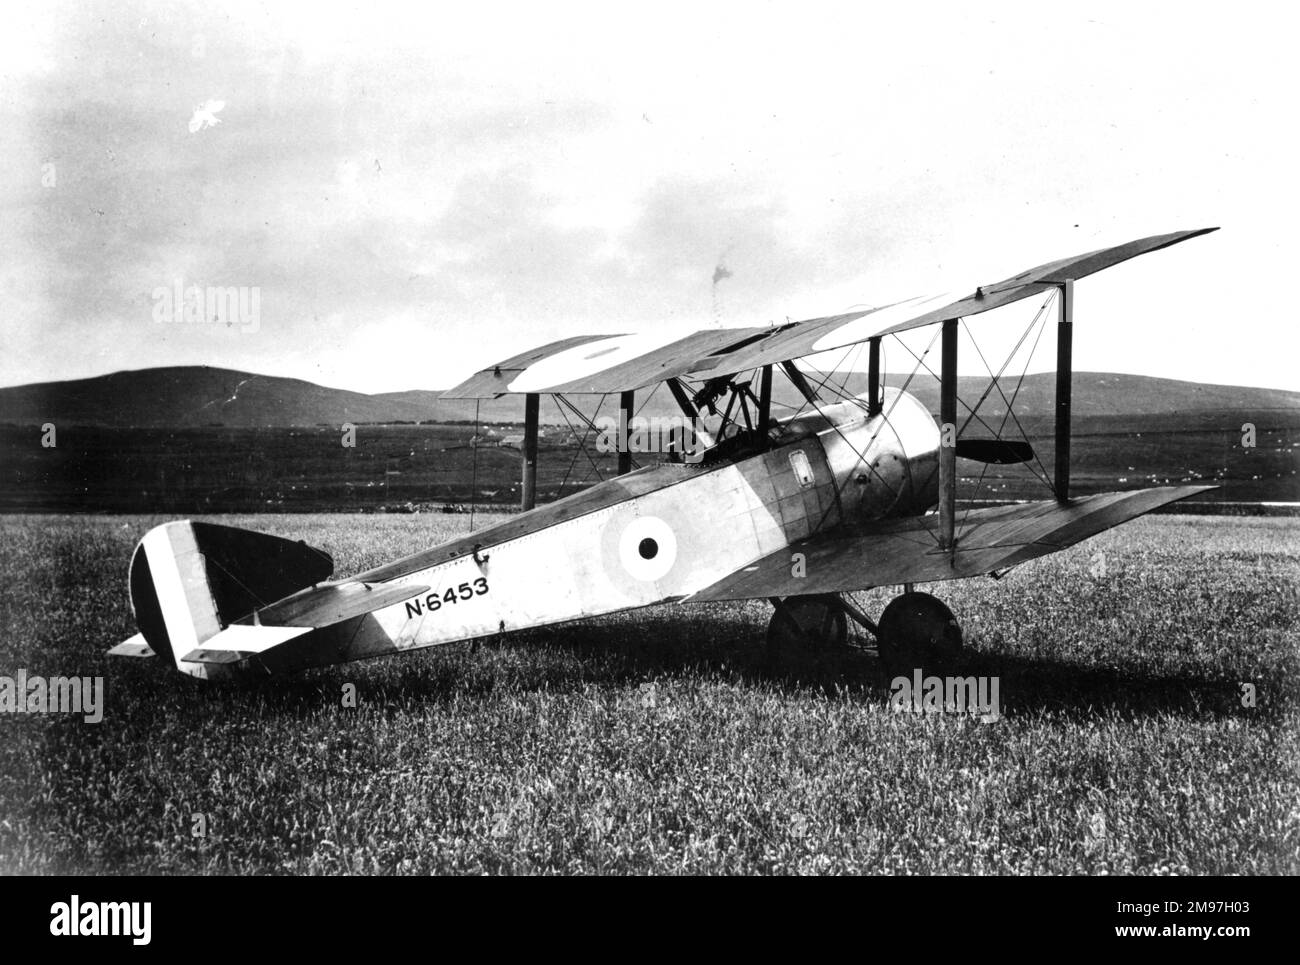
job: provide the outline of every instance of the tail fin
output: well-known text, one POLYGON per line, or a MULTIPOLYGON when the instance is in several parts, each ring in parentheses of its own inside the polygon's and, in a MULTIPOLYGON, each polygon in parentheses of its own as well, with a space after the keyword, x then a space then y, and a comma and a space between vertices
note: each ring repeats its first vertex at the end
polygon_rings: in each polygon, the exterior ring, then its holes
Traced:
MULTIPOLYGON (((208 677, 207 663, 194 658, 230 624, 285 596, 329 578, 334 564, 328 555, 303 543, 230 527, 183 521, 164 524, 149 531, 138 545, 132 559, 129 580, 132 606, 141 635, 154 653, 175 663, 178 669, 195 676, 208 677)), ((234 649, 218 643, 213 649, 234 649)))

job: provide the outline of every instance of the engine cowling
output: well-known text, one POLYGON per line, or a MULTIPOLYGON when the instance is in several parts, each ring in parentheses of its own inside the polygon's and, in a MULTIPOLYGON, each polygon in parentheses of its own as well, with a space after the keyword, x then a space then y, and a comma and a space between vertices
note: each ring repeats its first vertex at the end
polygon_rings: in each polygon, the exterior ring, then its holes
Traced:
POLYGON ((938 454, 941 434, 932 416, 916 398, 898 389, 885 388, 881 413, 870 417, 858 403, 844 403, 826 411, 831 426, 818 433, 838 488, 845 520, 865 520, 922 514, 938 502, 938 454))

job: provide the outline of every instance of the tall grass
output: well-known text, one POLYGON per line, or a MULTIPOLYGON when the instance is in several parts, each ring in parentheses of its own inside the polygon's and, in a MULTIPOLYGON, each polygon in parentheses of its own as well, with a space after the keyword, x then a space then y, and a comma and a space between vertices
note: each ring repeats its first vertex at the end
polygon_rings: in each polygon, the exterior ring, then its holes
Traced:
MULTIPOLYGON (((1150 517, 995 580, 929 585, 964 622, 969 650, 964 672, 1001 676, 1002 720, 889 712, 888 687, 871 655, 858 651, 799 665, 769 666, 760 645, 770 609, 766 603, 670 607, 237 686, 196 683, 151 661, 105 658, 103 650, 134 632, 125 585, 126 562, 152 518, 27 516, 0 519, 0 673, 105 675, 108 706, 99 726, 62 716, 0 716, 0 872, 399 873, 447 872, 1296 873, 1300 868, 1298 520, 1150 517), (1240 683, 1256 685, 1258 706, 1242 707, 1240 683), (356 686, 357 707, 342 706, 344 685, 356 686)), ((330 551, 345 574, 438 542, 467 524, 465 517, 218 517, 218 521, 305 539, 330 551)), ((891 594, 882 588, 858 597, 875 614, 891 594)))

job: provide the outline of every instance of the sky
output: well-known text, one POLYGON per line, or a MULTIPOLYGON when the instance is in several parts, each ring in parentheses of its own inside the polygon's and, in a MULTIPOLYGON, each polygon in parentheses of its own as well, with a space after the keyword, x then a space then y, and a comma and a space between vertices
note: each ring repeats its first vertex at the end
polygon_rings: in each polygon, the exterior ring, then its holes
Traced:
MULTIPOLYGON (((365 392, 443 388, 521 350, 574 334, 680 331, 783 323, 1001 279, 1043 262, 1148 235, 1214 225, 1223 230, 1081 280, 1075 290, 1074 368, 1277 388, 1300 388, 1291 292, 1297 190, 1295 29, 1284 4, 901 4, 789 2, 612 4, 256 4, 46 1, 4 4, 0 55, 0 299, 5 334, 0 386, 155 366, 203 364, 299 378, 365 392), (167 313, 173 285, 242 289, 252 322, 182 324, 167 313)), ((1041 305, 1033 300, 970 322, 994 368, 1041 305)), ((1050 334, 1028 370, 1052 369, 1050 334)), ((976 352, 961 352, 963 374, 985 371, 976 352)))

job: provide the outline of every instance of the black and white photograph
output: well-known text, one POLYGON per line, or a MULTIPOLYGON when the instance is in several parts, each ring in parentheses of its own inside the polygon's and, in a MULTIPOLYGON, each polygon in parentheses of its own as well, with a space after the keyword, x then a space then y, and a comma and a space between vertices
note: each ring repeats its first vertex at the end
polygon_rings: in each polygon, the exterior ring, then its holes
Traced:
POLYGON ((6 3, 0 47, 0 311, 0 876, 38 878, 59 897, 22 929, 138 946, 191 907, 129 901, 112 886, 166 877, 775 876, 1183 879, 1182 886, 1115 886, 1080 921, 1114 945, 1153 936, 1249 947, 1253 907, 1238 883, 1300 872, 1300 342, 1294 325, 1296 20, 1282 4, 777 2, 466 4, 57 0, 6 3))

